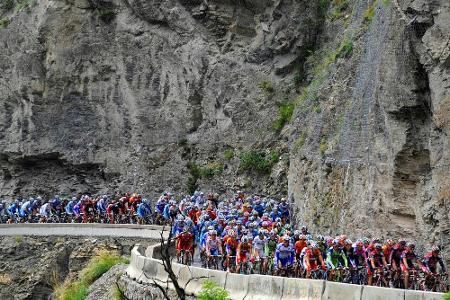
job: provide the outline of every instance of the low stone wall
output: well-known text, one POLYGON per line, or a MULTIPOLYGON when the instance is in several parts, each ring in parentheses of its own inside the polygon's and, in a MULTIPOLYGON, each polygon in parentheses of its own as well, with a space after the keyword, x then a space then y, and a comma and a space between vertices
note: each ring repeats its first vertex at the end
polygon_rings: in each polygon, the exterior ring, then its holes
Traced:
MULTIPOLYGON (((235 274, 223 271, 210 270, 196 267, 190 267, 173 262, 173 270, 177 274, 179 282, 182 286, 186 286, 185 290, 189 295, 194 296, 198 295, 203 281, 209 279, 228 290, 232 299, 283 300, 287 299, 308 300, 421 300, 443 300, 444 293, 415 292, 389 288, 382 288, 339 283, 316 280, 276 277, 278 276, 247 275, 235 274), (203 278, 189 281, 192 278, 197 278, 202 276, 203 278)), ((162 283, 167 280, 167 274, 161 265, 161 261, 155 258, 159 250, 160 245, 152 246, 145 250, 137 244, 132 251, 130 265, 127 270, 127 276, 139 283, 153 283, 153 279, 162 283), (144 253, 153 255, 153 257, 145 257, 144 253)))

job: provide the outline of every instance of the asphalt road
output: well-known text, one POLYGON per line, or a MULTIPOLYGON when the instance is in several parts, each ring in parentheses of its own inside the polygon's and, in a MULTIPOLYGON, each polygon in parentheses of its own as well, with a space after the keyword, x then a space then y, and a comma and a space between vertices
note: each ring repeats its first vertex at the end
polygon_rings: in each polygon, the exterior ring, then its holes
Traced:
POLYGON ((0 236, 14 236, 18 235, 31 236, 97 236, 139 238, 160 239, 161 226, 149 225, 116 224, 58 224, 0 224, 0 236))

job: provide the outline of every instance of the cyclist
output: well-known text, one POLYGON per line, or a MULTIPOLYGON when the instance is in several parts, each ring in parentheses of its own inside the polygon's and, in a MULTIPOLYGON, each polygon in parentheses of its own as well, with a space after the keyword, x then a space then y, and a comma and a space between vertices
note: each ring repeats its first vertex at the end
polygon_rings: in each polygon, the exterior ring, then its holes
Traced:
POLYGON ((305 267, 303 264, 303 259, 301 259, 301 255, 303 251, 307 246, 307 240, 305 235, 304 234, 300 234, 298 237, 298 239, 294 244, 295 254, 295 258, 297 262, 297 268, 296 273, 299 274, 300 274, 301 270, 305 267))
POLYGON ((420 260, 417 259, 417 255, 415 253, 415 244, 411 242, 406 245, 406 247, 401 256, 401 261, 400 263, 401 269, 404 275, 404 285, 405 289, 409 288, 409 275, 411 270, 417 270, 415 263, 417 263, 421 268, 422 266, 420 260))
POLYGON ((232 261, 234 258, 233 262, 235 266, 236 260, 237 250, 239 243, 237 239, 237 235, 235 231, 231 229, 230 229, 227 234, 224 238, 225 249, 226 253, 226 266, 229 270, 230 272, 234 272, 236 268, 232 268, 232 261))
POLYGON ((319 266, 318 261, 323 270, 326 270, 327 268, 321 253, 321 251, 318 245, 319 244, 312 242, 310 246, 306 248, 305 253, 303 260, 303 264, 306 270, 306 276, 307 278, 311 278, 311 271, 313 271, 317 270, 319 266))
POLYGON ((402 239, 400 239, 397 244, 392 247, 389 259, 387 260, 390 262, 392 271, 393 271, 393 277, 397 278, 400 276, 401 272, 401 268, 400 264, 402 259, 401 257, 403 252, 405 249, 406 245, 406 241, 402 239))
POLYGON ((217 237, 217 232, 216 230, 212 230, 209 232, 209 236, 206 240, 205 248, 206 252, 206 256, 210 262, 214 256, 221 256, 223 255, 222 250, 222 244, 220 238, 217 237))
POLYGON ((177 254, 177 258, 180 263, 180 259, 181 253, 182 251, 190 253, 190 259, 192 262, 192 252, 194 241, 194 237, 192 233, 190 232, 188 227, 186 226, 176 237, 177 242, 176 244, 177 254))
POLYGON ((20 202, 17 200, 16 200, 8 206, 7 211, 7 215, 8 213, 9 218, 8 222, 11 223, 15 220, 16 220, 16 215, 18 215, 20 208, 20 202))
POLYGON ((439 263, 441 270, 441 272, 445 273, 447 272, 442 258, 440 255, 440 248, 437 246, 431 246, 431 251, 426 254, 425 254, 424 258, 422 262, 424 272, 428 274, 437 274, 437 264, 439 263))
POLYGON ((143 199, 141 203, 139 204, 138 204, 136 212, 138 217, 138 223, 141 224, 145 224, 145 220, 149 217, 151 216, 151 205, 150 207, 149 202, 147 199, 143 199))
POLYGON ((264 251, 265 246, 267 242, 267 240, 265 236, 265 232, 264 230, 260 230, 258 234, 253 240, 253 248, 252 257, 254 261, 259 261, 262 265, 262 273, 265 273, 267 269, 267 260, 264 251))
POLYGON ((276 249, 275 256, 275 267, 277 271, 278 276, 280 274, 282 270, 286 270, 291 267, 293 266, 294 259, 295 257, 295 253, 294 249, 290 244, 290 243, 289 239, 285 238, 284 237, 283 242, 279 243, 276 249))
POLYGON ((44 201, 44 203, 40 208, 39 213, 41 217, 40 222, 43 223, 47 221, 47 220, 51 215, 52 210, 51 203, 47 201, 44 201))
POLYGON ((34 200, 35 199, 31 198, 29 200, 23 203, 20 207, 19 214, 20 218, 23 218, 23 220, 27 219, 28 217, 32 212, 33 211, 32 207, 32 203, 34 200))
POLYGON ((236 272, 240 274, 241 268, 241 264, 247 263, 250 259, 251 254, 252 250, 252 244, 249 240, 247 236, 243 236, 240 243, 239 244, 237 250, 237 256, 236 260, 237 268, 236 272))
POLYGON ((330 247, 327 253, 326 263, 328 268, 329 270, 330 268, 330 280, 333 280, 335 275, 336 269, 344 267, 346 268, 348 267, 348 263, 347 258, 344 252, 340 247, 340 243, 338 239, 334 239, 332 243, 332 247, 330 247))
MULTIPOLYGON (((368 285, 372 285, 373 283, 373 277, 375 270, 379 270, 384 267, 386 268, 387 264, 384 256, 382 250, 382 245, 379 243, 377 243, 372 246, 373 250, 369 253, 368 260, 368 266, 367 270, 368 278, 368 285)), ((384 283, 386 286, 388 285, 386 279, 383 278, 384 283)))

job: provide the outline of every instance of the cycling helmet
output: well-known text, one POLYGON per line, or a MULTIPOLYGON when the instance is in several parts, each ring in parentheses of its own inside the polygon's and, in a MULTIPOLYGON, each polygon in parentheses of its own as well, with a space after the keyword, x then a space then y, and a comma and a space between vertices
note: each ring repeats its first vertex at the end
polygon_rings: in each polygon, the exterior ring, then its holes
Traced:
POLYGON ((216 230, 212 230, 208 233, 211 235, 217 235, 217 231, 216 230))
POLYGON ((364 245, 365 244, 361 241, 363 240, 357 240, 356 242, 356 246, 363 247, 364 245))
POLYGON ((319 247, 317 243, 313 242, 311 242, 310 245, 311 248, 314 249, 318 249, 319 247))
POLYGON ((346 239, 345 242, 346 245, 352 245, 353 244, 351 240, 350 239, 346 239))
POLYGON ((440 251, 440 247, 436 245, 433 245, 431 249, 431 252, 439 253, 440 251))
POLYGON ((294 232, 294 236, 299 236, 300 235, 300 231, 299 230, 295 230, 294 232))
POLYGON ((386 244, 391 246, 395 244, 394 240, 391 239, 387 239, 386 242, 386 244))
POLYGON ((270 224, 266 221, 263 221, 262 223, 262 227, 268 227, 269 225, 270 224))
POLYGON ((338 239, 334 239, 332 242, 332 245, 335 246, 339 246, 339 240, 338 239))
POLYGON ((398 243, 403 246, 406 246, 407 243, 406 240, 402 239, 399 239, 398 243))
POLYGON ((375 249, 380 250, 382 249, 382 245, 379 243, 377 243, 374 245, 375 249))
POLYGON ((242 220, 239 220, 239 218, 236 222, 237 225, 242 225, 242 220))
POLYGON ((243 236, 241 240, 243 243, 247 243, 248 241, 248 237, 247 236, 243 236))
POLYGON ((306 236, 304 234, 300 234, 302 235, 299 235, 299 240, 306 240, 306 236))
POLYGON ((413 242, 409 242, 407 245, 408 248, 410 248, 414 249, 415 248, 415 244, 413 242))
POLYGON ((362 241, 364 245, 368 245, 370 242, 370 241, 367 237, 363 237, 362 240, 362 241))
POLYGON ((308 240, 312 240, 312 236, 313 235, 309 234, 307 235, 306 236, 307 241, 308 240))
POLYGON ((374 238, 371 240, 372 244, 377 244, 381 242, 380 238, 376 238, 378 237, 374 238))

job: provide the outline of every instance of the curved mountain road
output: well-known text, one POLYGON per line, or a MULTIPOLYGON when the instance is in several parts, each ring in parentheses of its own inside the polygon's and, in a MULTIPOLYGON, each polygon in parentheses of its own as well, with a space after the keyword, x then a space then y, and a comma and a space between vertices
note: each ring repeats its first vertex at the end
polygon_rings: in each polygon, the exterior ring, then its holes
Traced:
POLYGON ((159 240, 162 226, 150 225, 118 224, 99 224, 91 223, 85 224, 73 223, 63 223, 39 224, 0 224, 0 236, 14 236, 18 235, 31 236, 83 236, 114 237, 143 238, 159 240))

